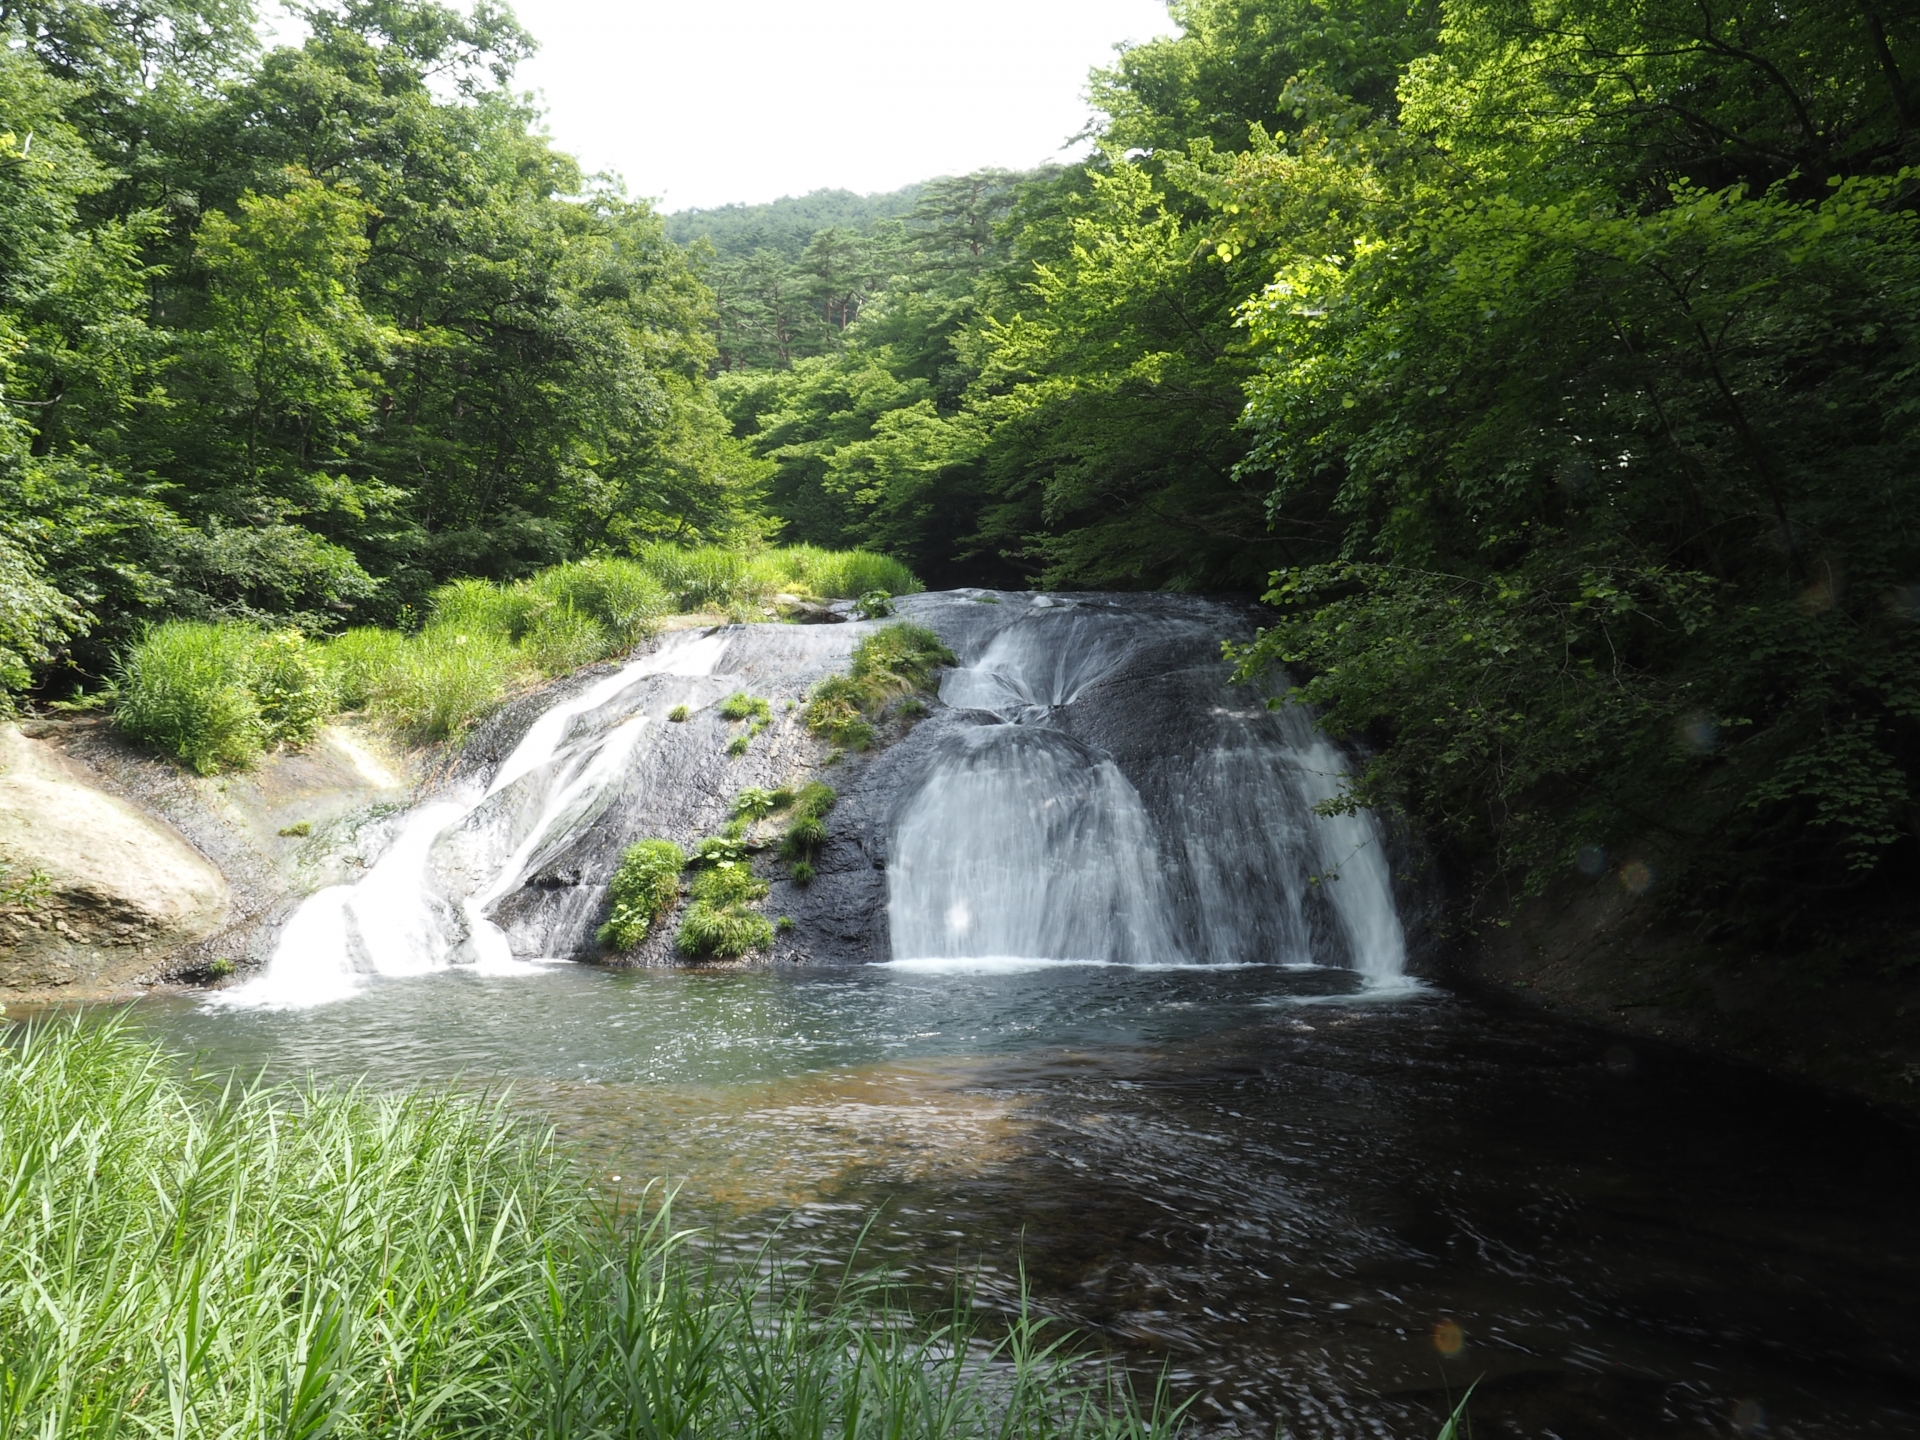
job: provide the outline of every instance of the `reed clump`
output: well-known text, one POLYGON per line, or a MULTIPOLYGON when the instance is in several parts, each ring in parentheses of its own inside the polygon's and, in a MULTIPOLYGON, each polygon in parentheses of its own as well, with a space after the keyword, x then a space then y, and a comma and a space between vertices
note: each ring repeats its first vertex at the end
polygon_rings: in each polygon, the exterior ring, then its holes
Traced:
POLYGON ((396 1437, 754 1437, 763 1440, 969 1440, 1011 1436, 1143 1440, 1173 1433, 1179 1416, 1158 1400, 1145 1409, 1107 1371, 1076 1364, 1060 1340, 1024 1314, 997 1340, 983 1337, 963 1303, 926 1322, 908 1317, 876 1283, 823 1284, 769 1255, 732 1268, 704 1256, 658 1197, 624 1223, 597 1205, 550 1140, 492 1107, 452 1093, 383 1095, 366 1088, 208 1088, 183 1083, 175 1064, 118 1024, 71 1021, 14 1031, 0 1051, 0 1436, 58 1440, 121 1436, 396 1437))
POLYGON ((829 677, 815 686, 809 697, 806 719, 808 729, 848 749, 864 752, 877 739, 873 722, 895 698, 930 688, 938 668, 955 663, 955 657, 931 630, 905 622, 889 625, 862 640, 853 651, 849 674, 829 677))

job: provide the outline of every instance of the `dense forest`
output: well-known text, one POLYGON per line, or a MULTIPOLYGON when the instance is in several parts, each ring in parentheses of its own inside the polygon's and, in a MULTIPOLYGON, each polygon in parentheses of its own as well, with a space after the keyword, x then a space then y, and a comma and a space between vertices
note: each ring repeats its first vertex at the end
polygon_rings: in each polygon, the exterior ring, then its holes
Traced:
POLYGON ((1179 35, 1126 49, 1092 78, 1094 158, 1059 170, 940 178, 868 210, 842 200, 665 222, 556 153, 510 82, 531 41, 503 8, 360 0, 305 6, 302 44, 260 53, 242 0, 57 1, 0 6, 0 386, 0 664, 14 688, 94 685, 136 625, 166 616, 239 617, 314 631, 408 617, 432 586, 665 542, 866 546, 906 562, 930 584, 1228 590, 1267 596, 1274 617, 1243 666, 1272 683, 1282 663, 1334 729, 1365 743, 1351 800, 1400 808, 1484 894, 1522 894, 1576 869, 1618 876, 1716 924, 1816 942, 1832 918, 1910 890, 1920 822, 1909 780, 1920 757, 1920 238, 1920 8, 1906 0, 1173 0, 1179 35))

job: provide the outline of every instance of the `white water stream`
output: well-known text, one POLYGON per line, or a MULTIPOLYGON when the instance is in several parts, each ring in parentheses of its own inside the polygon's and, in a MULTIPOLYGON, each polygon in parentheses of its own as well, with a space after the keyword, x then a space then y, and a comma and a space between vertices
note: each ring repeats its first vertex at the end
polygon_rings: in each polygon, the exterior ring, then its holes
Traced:
POLYGON ((512 957, 506 937, 483 912, 519 884, 533 862, 591 824, 603 810, 650 718, 636 713, 607 728, 579 727, 575 722, 608 705, 649 675, 711 675, 725 645, 723 636, 672 635, 658 648, 544 712, 499 767, 488 786, 420 806, 408 815, 396 839, 361 881, 322 889, 305 900, 289 920, 261 977, 212 997, 217 1004, 241 1007, 301 1009, 346 997, 372 976, 411 976, 465 964, 480 973, 515 973, 532 967, 512 957))
POLYGON ((1381 832, 1371 814, 1322 816, 1312 807, 1337 795, 1346 761, 1297 706, 1274 712, 1229 686, 1214 623, 1097 604, 1033 604, 1007 616, 977 657, 946 675, 940 696, 982 721, 948 739, 897 823, 889 876, 891 936, 895 964, 1063 961, 1131 965, 1343 964, 1382 988, 1404 984, 1406 949, 1381 832), (1127 747, 1135 786, 1101 742, 1127 747), (1103 712, 1087 726, 1079 718, 1088 704, 1103 712))

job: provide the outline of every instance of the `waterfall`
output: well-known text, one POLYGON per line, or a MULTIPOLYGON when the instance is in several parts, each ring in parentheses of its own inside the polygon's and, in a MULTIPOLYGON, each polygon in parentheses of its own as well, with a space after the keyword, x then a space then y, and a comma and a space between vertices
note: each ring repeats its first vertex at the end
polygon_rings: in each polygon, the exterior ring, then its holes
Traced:
POLYGON ((1146 963, 1163 960, 1173 952, 1148 820, 1137 793, 1112 762, 1059 732, 1010 724, 963 730, 917 802, 896 828, 889 880, 892 947, 896 958, 1067 958, 1146 963))
POLYGON ((351 995, 370 975, 418 975, 463 964, 485 974, 525 969, 511 954, 505 934, 486 916, 487 907, 516 887, 542 860, 586 831, 605 810, 650 718, 632 711, 630 694, 642 680, 661 675, 711 675, 726 643, 719 635, 681 634, 542 713, 484 787, 420 806, 408 815, 397 836, 362 881, 325 888, 308 897, 289 919, 263 972, 257 979, 213 996, 214 1002, 235 1007, 303 1008, 351 995))
POLYGON ((894 963, 1064 961, 1124 964, 1280 964, 1341 966, 1384 985, 1403 976, 1407 951, 1378 822, 1369 814, 1321 816, 1313 808, 1338 794, 1345 762, 1298 707, 1269 711, 1259 696, 1230 684, 1230 666, 1218 658, 1224 612, 1203 602, 1009 597, 1000 598, 992 615, 942 616, 965 628, 961 664, 942 682, 941 699, 968 715, 940 738, 896 814, 887 884, 894 963))
MULTIPOLYGON (((1257 692, 1233 685, 1219 642, 1251 635, 1240 611, 1196 596, 1062 597, 949 593, 902 598, 902 617, 934 628, 961 658, 940 684, 944 704, 901 740, 831 772, 842 797, 813 886, 776 889, 779 911, 795 919, 791 952, 812 959, 870 958, 883 932, 894 964, 986 968, 1054 963, 1144 966, 1273 964, 1349 968, 1379 987, 1404 974, 1406 945, 1375 817, 1314 813, 1339 792, 1345 760, 1298 706, 1271 711, 1257 692)), ((259 976, 211 998, 223 1006, 300 1009, 353 995, 375 976, 526 973, 540 961, 596 954, 590 942, 621 850, 645 834, 692 838, 718 830, 739 787, 789 784, 819 757, 795 709, 820 676, 840 669, 873 622, 830 626, 743 625, 715 633, 683 632, 541 712, 487 780, 437 795, 405 816, 364 878, 310 895, 286 921, 259 976), (733 688, 776 699, 776 731, 738 753, 711 707, 733 688), (676 703, 705 714, 690 725, 664 723, 676 703)))

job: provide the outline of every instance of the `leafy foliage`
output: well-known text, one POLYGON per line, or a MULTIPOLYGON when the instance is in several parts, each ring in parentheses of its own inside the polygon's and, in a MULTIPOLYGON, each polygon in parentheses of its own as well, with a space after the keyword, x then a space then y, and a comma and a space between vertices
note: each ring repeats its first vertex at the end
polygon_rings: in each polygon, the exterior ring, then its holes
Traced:
POLYGON ((635 843, 627 848, 609 886, 609 917, 595 934, 601 946, 618 951, 633 950, 657 924, 667 917, 679 900, 679 877, 687 858, 679 846, 667 840, 653 839, 635 843))

